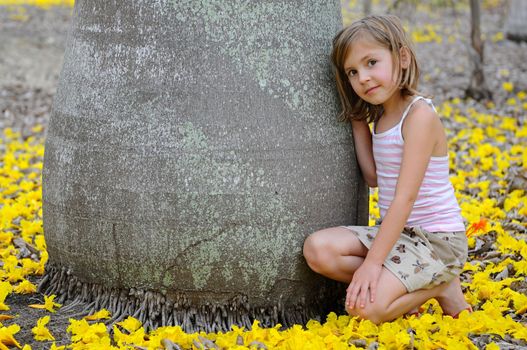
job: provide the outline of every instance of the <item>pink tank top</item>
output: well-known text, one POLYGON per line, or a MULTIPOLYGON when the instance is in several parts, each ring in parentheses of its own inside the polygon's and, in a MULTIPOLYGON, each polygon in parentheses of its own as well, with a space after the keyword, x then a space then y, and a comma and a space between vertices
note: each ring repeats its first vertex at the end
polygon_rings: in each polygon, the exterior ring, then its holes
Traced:
MULTIPOLYGON (((449 163, 448 155, 440 157, 431 157, 426 172, 411 213, 407 221, 407 226, 420 226, 426 230, 432 232, 465 231, 465 227, 460 212, 460 208, 454 194, 454 190, 449 178, 449 163)), ((376 166, 377 179, 379 191, 379 204, 381 219, 385 216, 387 210, 393 200, 402 160, 404 142, 401 129, 402 124, 413 104, 420 99, 424 100, 435 109, 430 100, 420 96, 416 96, 403 113, 401 120, 396 126, 382 133, 372 133, 373 153, 376 166)))

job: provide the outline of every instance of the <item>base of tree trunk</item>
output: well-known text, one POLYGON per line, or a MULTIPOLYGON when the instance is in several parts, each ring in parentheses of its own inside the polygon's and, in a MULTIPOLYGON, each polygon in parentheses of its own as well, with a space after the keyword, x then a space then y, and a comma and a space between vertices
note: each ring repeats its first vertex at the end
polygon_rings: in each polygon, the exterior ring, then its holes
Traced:
POLYGON ((480 87, 470 87, 465 90, 465 97, 467 98, 471 98, 478 101, 485 100, 492 100, 492 93, 489 89, 480 87))
POLYGON ((336 295, 342 288, 335 282, 335 297, 330 300, 332 308, 328 310, 328 300, 322 301, 318 305, 308 304, 304 300, 292 306, 284 306, 279 301, 274 305, 266 307, 253 307, 249 305, 248 298, 242 295, 233 298, 228 302, 222 305, 215 305, 207 303, 203 305, 193 305, 189 296, 182 293, 173 294, 169 297, 159 292, 149 290, 133 289, 117 289, 84 282, 73 275, 64 267, 58 268, 47 264, 46 273, 38 287, 39 292, 48 295, 57 294, 57 303, 71 302, 63 307, 61 311, 66 311, 81 303, 88 306, 77 316, 84 316, 98 311, 104 308, 111 312, 112 318, 105 322, 110 326, 131 316, 142 322, 143 326, 147 331, 161 326, 180 326, 185 332, 190 333, 201 331, 209 332, 230 331, 233 324, 250 330, 254 320, 259 320, 261 327, 273 327, 280 323, 285 329, 295 324, 306 324, 308 320, 313 319, 318 321, 330 311, 343 312, 343 298, 336 295), (342 299, 342 303, 337 302, 342 299))
POLYGON ((527 2, 523 0, 511 0, 509 6, 509 12, 505 24, 505 30, 504 30, 507 39, 515 41, 527 41, 527 2))
POLYGON ((525 33, 507 33, 506 36, 507 39, 510 40, 518 42, 525 41, 527 41, 527 34, 525 33))

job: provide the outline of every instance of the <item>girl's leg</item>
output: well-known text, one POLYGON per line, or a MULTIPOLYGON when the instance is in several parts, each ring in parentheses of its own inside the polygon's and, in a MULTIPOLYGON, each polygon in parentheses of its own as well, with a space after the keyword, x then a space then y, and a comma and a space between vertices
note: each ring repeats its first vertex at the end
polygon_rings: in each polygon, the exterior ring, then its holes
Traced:
MULTIPOLYGON (((354 273, 362 263, 368 251, 368 250, 350 230, 342 227, 335 227, 318 231, 310 235, 306 240, 304 244, 303 254, 308 264, 312 270, 329 278, 346 283, 350 283, 354 273)), ((421 303, 410 309, 409 313, 417 313, 421 303)))
POLYGON ((342 227, 334 227, 315 232, 308 237, 304 243, 303 252, 305 259, 312 270, 329 278, 346 283, 350 283, 354 272, 362 263, 368 251, 367 249, 351 231, 342 227))
POLYGON ((364 308, 357 307, 346 310, 352 315, 367 319, 377 324, 386 321, 390 321, 418 307, 431 298, 438 298, 444 302, 448 301, 450 309, 444 310, 445 314, 454 315, 468 306, 465 301, 459 285, 459 279, 445 283, 430 289, 423 289, 408 293, 403 285, 398 278, 385 268, 384 267, 378 284, 376 301, 373 303, 367 303, 364 308))
POLYGON ((471 306, 467 303, 463 294, 459 277, 456 277, 455 279, 447 283, 444 290, 437 296, 435 298, 439 303, 442 309, 444 314, 449 315, 456 315, 461 311, 466 309, 471 306))

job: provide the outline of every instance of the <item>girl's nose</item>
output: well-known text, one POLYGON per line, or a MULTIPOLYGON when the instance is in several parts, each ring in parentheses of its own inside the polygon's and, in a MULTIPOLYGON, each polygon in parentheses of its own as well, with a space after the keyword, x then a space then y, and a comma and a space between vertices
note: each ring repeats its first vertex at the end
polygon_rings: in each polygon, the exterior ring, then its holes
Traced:
POLYGON ((369 74, 366 73, 368 72, 363 71, 362 72, 358 72, 359 76, 359 81, 360 83, 364 83, 370 80, 370 78, 369 74))

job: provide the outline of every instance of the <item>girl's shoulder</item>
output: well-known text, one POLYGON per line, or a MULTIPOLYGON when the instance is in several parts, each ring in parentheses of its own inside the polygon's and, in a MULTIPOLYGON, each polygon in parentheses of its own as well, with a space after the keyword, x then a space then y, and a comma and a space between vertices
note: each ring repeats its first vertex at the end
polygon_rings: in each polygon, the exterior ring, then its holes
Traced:
POLYGON ((439 121, 439 117, 433 104, 430 99, 423 98, 419 98, 414 101, 411 107, 408 111, 406 118, 411 120, 416 119, 422 119, 430 121, 437 120, 439 121))
POLYGON ((433 104, 432 100, 421 96, 419 96, 414 98, 413 104, 408 112, 408 116, 418 113, 430 113, 430 115, 436 115, 437 117, 437 113, 434 105, 433 104))
POLYGON ((417 131, 420 130, 434 130, 441 131, 443 130, 441 121, 431 101, 427 99, 422 98, 414 102, 407 114, 402 126, 403 138, 406 130, 407 132, 409 129, 417 131))

